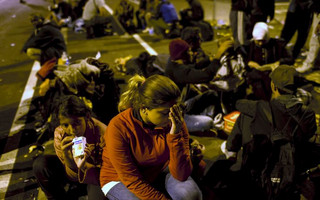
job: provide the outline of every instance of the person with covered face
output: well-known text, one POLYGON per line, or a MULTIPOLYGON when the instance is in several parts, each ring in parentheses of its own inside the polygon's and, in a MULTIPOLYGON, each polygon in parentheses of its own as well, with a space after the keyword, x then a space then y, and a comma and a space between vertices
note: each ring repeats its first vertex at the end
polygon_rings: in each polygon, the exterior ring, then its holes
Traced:
POLYGON ((202 200, 202 194, 199 188, 192 178, 190 177, 193 167, 189 151, 189 134, 183 119, 183 115, 180 106, 180 98, 181 92, 175 83, 167 77, 160 75, 153 75, 147 78, 135 74, 129 81, 128 86, 128 90, 121 95, 119 106, 120 113, 111 120, 104 136, 106 143, 102 157, 103 162, 100 177, 100 181, 103 192, 108 199, 116 199, 121 200, 156 199, 160 200, 169 199, 179 199, 202 200))

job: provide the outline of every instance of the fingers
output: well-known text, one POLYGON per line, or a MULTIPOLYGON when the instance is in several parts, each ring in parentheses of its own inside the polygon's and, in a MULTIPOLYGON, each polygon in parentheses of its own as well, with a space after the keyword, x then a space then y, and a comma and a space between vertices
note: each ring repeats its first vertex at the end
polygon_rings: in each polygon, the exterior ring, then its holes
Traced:
POLYGON ((181 121, 183 119, 182 114, 183 114, 181 108, 177 105, 173 105, 170 109, 170 114, 172 115, 173 119, 179 120, 181 121))
POLYGON ((90 156, 91 155, 93 150, 94 150, 95 146, 95 144, 88 144, 87 142, 86 147, 84 150, 86 157, 90 156))
POLYGON ((183 118, 182 114, 183 115, 182 111, 180 107, 176 105, 175 105, 170 108, 169 119, 171 120, 172 124, 172 126, 170 132, 171 134, 175 134, 179 132, 182 126, 183 118))
POLYGON ((66 149, 72 146, 73 145, 73 141, 72 141, 74 137, 70 136, 68 136, 64 138, 61 142, 61 147, 62 149, 66 149))

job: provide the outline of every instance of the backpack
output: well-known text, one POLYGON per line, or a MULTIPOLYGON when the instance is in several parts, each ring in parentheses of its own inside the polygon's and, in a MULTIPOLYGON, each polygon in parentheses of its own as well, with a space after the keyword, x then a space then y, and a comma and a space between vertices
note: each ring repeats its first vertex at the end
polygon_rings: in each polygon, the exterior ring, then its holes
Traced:
POLYGON ((215 76, 211 82, 211 84, 212 84, 218 88, 223 91, 232 91, 236 89, 242 84, 243 84, 245 80, 244 76, 245 70, 245 65, 244 60, 242 54, 239 53, 231 48, 230 48, 224 52, 220 59, 220 66, 215 76))
MULTIPOLYGON (((301 122, 296 120, 294 116, 290 116, 285 126, 281 127, 277 127, 272 116, 272 108, 265 107, 263 112, 269 117, 271 127, 269 136, 261 134, 255 135, 253 134, 252 140, 248 143, 244 149, 244 154, 242 165, 245 170, 250 173, 251 179, 261 190, 264 198, 269 200, 282 199, 295 199, 296 191, 295 155, 294 136, 301 122), (291 133, 287 129, 293 119, 298 123, 291 133)), ((301 118, 302 119, 306 112, 304 112, 301 118)))

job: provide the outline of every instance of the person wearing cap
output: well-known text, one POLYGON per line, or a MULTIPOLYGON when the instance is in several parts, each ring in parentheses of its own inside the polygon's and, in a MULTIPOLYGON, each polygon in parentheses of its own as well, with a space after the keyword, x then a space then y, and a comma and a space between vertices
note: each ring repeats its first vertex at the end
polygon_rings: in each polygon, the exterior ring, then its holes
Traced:
POLYGON ((253 37, 250 45, 246 48, 248 53, 246 57, 246 61, 249 68, 248 69, 247 77, 248 83, 252 87, 253 93, 253 99, 259 99, 270 100, 271 95, 270 80, 268 76, 272 68, 268 68, 266 69, 261 67, 268 65, 272 67, 276 67, 280 64, 293 64, 293 61, 290 55, 286 49, 284 41, 282 39, 270 38, 269 34, 268 25, 263 22, 259 22, 255 24, 255 25, 252 33, 253 37))
POLYGON ((233 44, 229 43, 225 43, 221 45, 213 59, 208 66, 199 67, 203 69, 196 69, 195 64, 193 64, 193 53, 190 45, 185 41, 181 39, 173 39, 169 45, 169 49, 170 57, 167 64, 165 72, 167 76, 173 80, 179 87, 181 89, 187 84, 191 83, 195 84, 200 83, 206 83, 213 79, 213 78, 220 66, 219 61, 220 58, 223 53, 227 49, 233 44))
POLYGON ((197 67, 195 62, 193 62, 193 54, 191 46, 185 41, 181 39, 175 39, 170 42, 169 47, 170 57, 165 70, 165 75, 166 75, 177 84, 182 91, 183 95, 183 100, 186 101, 186 115, 185 119, 188 127, 192 132, 201 131, 207 131, 213 128, 213 118, 217 113, 221 112, 220 100, 216 92, 211 90, 198 94, 198 90, 191 90, 192 84, 209 83, 213 78, 220 67, 220 63, 219 59, 224 51, 230 47, 231 43, 225 43, 220 47, 213 60, 206 66, 197 67), (210 117, 204 115, 203 111, 211 107, 209 106, 215 106, 214 113, 210 114, 210 117), (200 123, 195 123, 196 120, 200 123))
MULTIPOLYGON (((292 132, 297 127, 298 127, 294 134, 295 148, 295 161, 297 173, 298 175, 307 167, 311 166, 320 160, 314 160, 310 157, 312 144, 307 141, 315 134, 317 128, 315 118, 315 112, 303 104, 302 100, 296 96, 297 86, 296 88, 295 78, 297 74, 296 70, 291 66, 285 65, 281 65, 270 73, 272 96, 271 101, 259 100, 250 100, 244 99, 237 101, 236 106, 237 110, 241 112, 226 143, 226 148, 227 152, 239 152, 242 147, 243 151, 242 156, 244 162, 241 165, 241 169, 244 174, 244 179, 239 183, 244 184, 243 181, 249 181, 243 191, 239 189, 244 197, 239 199, 249 199, 247 195, 259 195, 251 199, 262 199, 262 194, 257 192, 258 190, 250 179, 250 175, 246 174, 246 169, 251 169, 252 165, 252 162, 246 162, 246 158, 248 158, 248 151, 253 153, 256 149, 248 149, 253 147, 250 143, 255 135, 270 135, 272 128, 271 124, 273 123, 277 128, 284 127, 288 122, 287 129, 292 132)), ((255 167, 259 166, 263 168, 264 163, 259 163, 258 159, 254 163, 255 167)))

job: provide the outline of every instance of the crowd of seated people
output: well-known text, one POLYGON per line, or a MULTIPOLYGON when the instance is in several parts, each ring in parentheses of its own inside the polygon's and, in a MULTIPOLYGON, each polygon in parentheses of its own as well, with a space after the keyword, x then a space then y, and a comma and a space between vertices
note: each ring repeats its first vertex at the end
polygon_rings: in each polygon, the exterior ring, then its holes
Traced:
MULTIPOLYGON (((77 188, 86 188, 89 199, 231 199, 240 196, 244 199, 266 199, 269 194, 264 191, 264 186, 256 185, 252 173, 250 153, 256 150, 251 146, 254 136, 261 134, 268 135, 276 128, 280 129, 290 124, 289 132, 294 133, 297 159, 295 174, 300 174, 320 164, 319 149, 317 145, 308 141, 315 136, 316 129, 315 112, 308 107, 311 96, 309 92, 300 88, 299 75, 293 66, 295 59, 287 48, 283 40, 269 37, 268 23, 259 20, 252 28, 252 40, 242 46, 231 37, 219 41, 217 52, 207 52, 201 46, 203 39, 201 28, 195 24, 204 17, 195 15, 197 9, 203 9, 198 0, 189 0, 190 9, 183 11, 184 20, 189 22, 179 34, 180 38, 172 39, 169 43, 166 59, 143 52, 136 58, 130 59, 125 66, 127 75, 131 75, 126 92, 121 93, 114 79, 114 73, 108 64, 94 58, 87 58, 71 63, 58 62, 66 48, 62 35, 60 35, 58 26, 64 26, 66 18, 77 19, 72 15, 61 15, 62 2, 58 1, 58 7, 54 11, 58 25, 45 32, 53 32, 50 36, 58 38, 62 45, 39 43, 37 39, 45 28, 44 18, 33 16, 42 23, 34 23, 36 30, 26 44, 23 50, 34 59, 40 60, 43 68, 48 61, 52 65, 42 78, 42 83, 39 90, 42 119, 41 123, 47 129, 39 137, 36 145, 41 145, 49 139, 54 139, 55 155, 43 154, 34 161, 33 168, 40 187, 49 199, 76 199, 74 192, 65 190, 65 185, 70 184, 77 188), (222 127, 215 124, 215 118, 219 115, 226 115, 236 109, 241 113, 226 141, 224 152, 228 155, 239 155, 219 160, 204 174, 206 165, 201 156, 201 144, 197 151, 191 145, 190 135, 200 132, 207 132, 215 137, 222 127), (76 140, 85 137, 82 155, 76 155, 76 140), (241 167, 233 169, 238 163, 241 167), (192 20, 187 17, 199 17, 192 20)), ((95 38, 94 22, 111 23, 120 36, 126 32, 134 33, 133 16, 134 11, 129 1, 121 0, 115 14, 116 18, 107 13, 104 7, 104 1, 88 0, 85 5, 84 20, 88 38, 95 38), (95 14, 87 12, 89 8, 100 15, 99 20, 95 14), (131 10, 128 14, 125 9, 131 10)), ((140 9, 137 15, 142 18, 139 25, 141 29, 153 26, 156 33, 167 35, 171 25, 179 21, 177 13, 162 13, 165 9, 174 10, 173 3, 163 0, 152 9, 148 4, 153 1, 141 2, 140 9)), ((319 195, 319 177, 309 177, 309 183, 313 188, 311 193, 306 192, 306 179, 295 179, 295 184, 286 196, 281 193, 281 198, 299 199, 301 194, 308 199, 317 199, 319 195)), ((259 168, 260 172, 265 163, 260 159, 259 168)))
POLYGON ((213 38, 213 28, 208 22, 204 20, 204 11, 200 2, 195 0, 191 1, 188 1, 190 8, 185 8, 183 12, 178 13, 175 7, 175 5, 168 0, 152 0, 148 1, 142 0, 139 2, 139 6, 136 10, 132 2, 126 0, 122 0, 117 4, 113 13, 108 8, 104 1, 100 0, 87 0, 75 1, 55 0, 52 6, 49 6, 50 14, 48 18, 52 21, 59 27, 68 27, 72 28, 77 32, 86 32, 86 36, 88 39, 115 34, 122 35, 126 33, 130 34, 143 32, 144 33, 156 34, 164 38, 175 38, 180 36, 182 29, 190 26, 199 27, 205 41, 212 40, 213 38))

